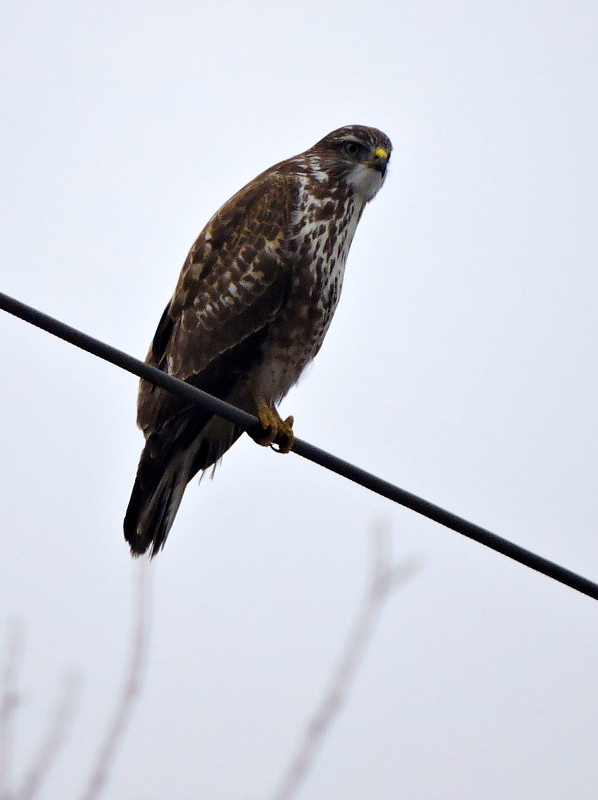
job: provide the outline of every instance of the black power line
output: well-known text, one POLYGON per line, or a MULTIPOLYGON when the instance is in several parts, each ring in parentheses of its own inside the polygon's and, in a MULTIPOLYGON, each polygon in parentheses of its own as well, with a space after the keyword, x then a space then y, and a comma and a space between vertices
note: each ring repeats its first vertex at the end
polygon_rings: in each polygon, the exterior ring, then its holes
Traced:
MULTIPOLYGON (((295 439, 293 452, 366 488, 437 522, 575 590, 598 600, 598 584, 442 508, 386 481, 303 440, 295 439)), ((225 418, 250 433, 259 434, 261 427, 257 418, 217 398, 140 361, 129 355, 0 292, 0 308, 80 348, 175 394, 191 403, 225 418)))

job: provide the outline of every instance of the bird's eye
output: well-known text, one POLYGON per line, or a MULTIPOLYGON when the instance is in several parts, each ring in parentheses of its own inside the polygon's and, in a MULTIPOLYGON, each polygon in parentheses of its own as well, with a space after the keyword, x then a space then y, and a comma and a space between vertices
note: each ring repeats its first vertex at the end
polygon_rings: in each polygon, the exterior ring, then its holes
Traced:
POLYGON ((353 141, 348 141, 343 144, 343 150, 345 154, 349 156, 354 157, 362 150, 361 146, 357 143, 353 141))

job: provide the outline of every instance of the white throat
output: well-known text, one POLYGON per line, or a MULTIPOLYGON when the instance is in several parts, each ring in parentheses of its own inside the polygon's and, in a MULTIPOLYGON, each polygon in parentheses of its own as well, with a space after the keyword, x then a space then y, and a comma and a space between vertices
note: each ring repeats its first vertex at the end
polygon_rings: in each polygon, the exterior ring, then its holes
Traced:
POLYGON ((384 181, 384 177, 381 173, 365 164, 358 164, 353 168, 348 177, 348 181, 356 195, 365 203, 369 202, 374 197, 381 187, 384 181))

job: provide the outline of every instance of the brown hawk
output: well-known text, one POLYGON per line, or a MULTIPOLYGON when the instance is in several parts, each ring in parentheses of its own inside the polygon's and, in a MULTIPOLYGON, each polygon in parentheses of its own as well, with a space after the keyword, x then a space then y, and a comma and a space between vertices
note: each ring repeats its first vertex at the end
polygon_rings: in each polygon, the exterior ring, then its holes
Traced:
MULTIPOLYGON (((274 165, 245 186, 216 212, 192 247, 182 269, 174 295, 164 311, 146 359, 148 363, 259 417, 263 430, 260 444, 277 443, 281 452, 288 452, 293 445, 292 416, 283 421, 275 408, 320 349, 339 299, 347 254, 363 209, 382 186, 392 146, 387 136, 375 128, 354 125, 335 130, 305 152, 274 165)), ((151 548, 152 557, 163 547, 188 482, 199 472, 213 466, 242 434, 239 428, 147 382, 140 381, 137 421, 146 438, 124 524, 125 536, 135 556, 151 548)))

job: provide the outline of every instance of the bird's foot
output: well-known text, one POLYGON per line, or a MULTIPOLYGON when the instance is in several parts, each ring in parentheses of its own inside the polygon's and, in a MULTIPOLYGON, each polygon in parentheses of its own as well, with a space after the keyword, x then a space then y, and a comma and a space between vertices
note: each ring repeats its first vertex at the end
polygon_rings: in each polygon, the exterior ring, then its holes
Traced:
POLYGON ((292 449, 295 437, 292 427, 295 419, 290 415, 283 421, 277 411, 264 404, 258 410, 258 417, 263 430, 263 435, 255 438, 256 442, 264 446, 271 446, 275 444, 279 447, 275 452, 284 453, 289 453, 292 449))
POLYGON ((277 452, 284 454, 288 453, 292 450, 295 440, 295 436, 293 431, 294 417, 291 415, 284 420, 280 420, 278 433, 273 443, 277 445, 277 452))

